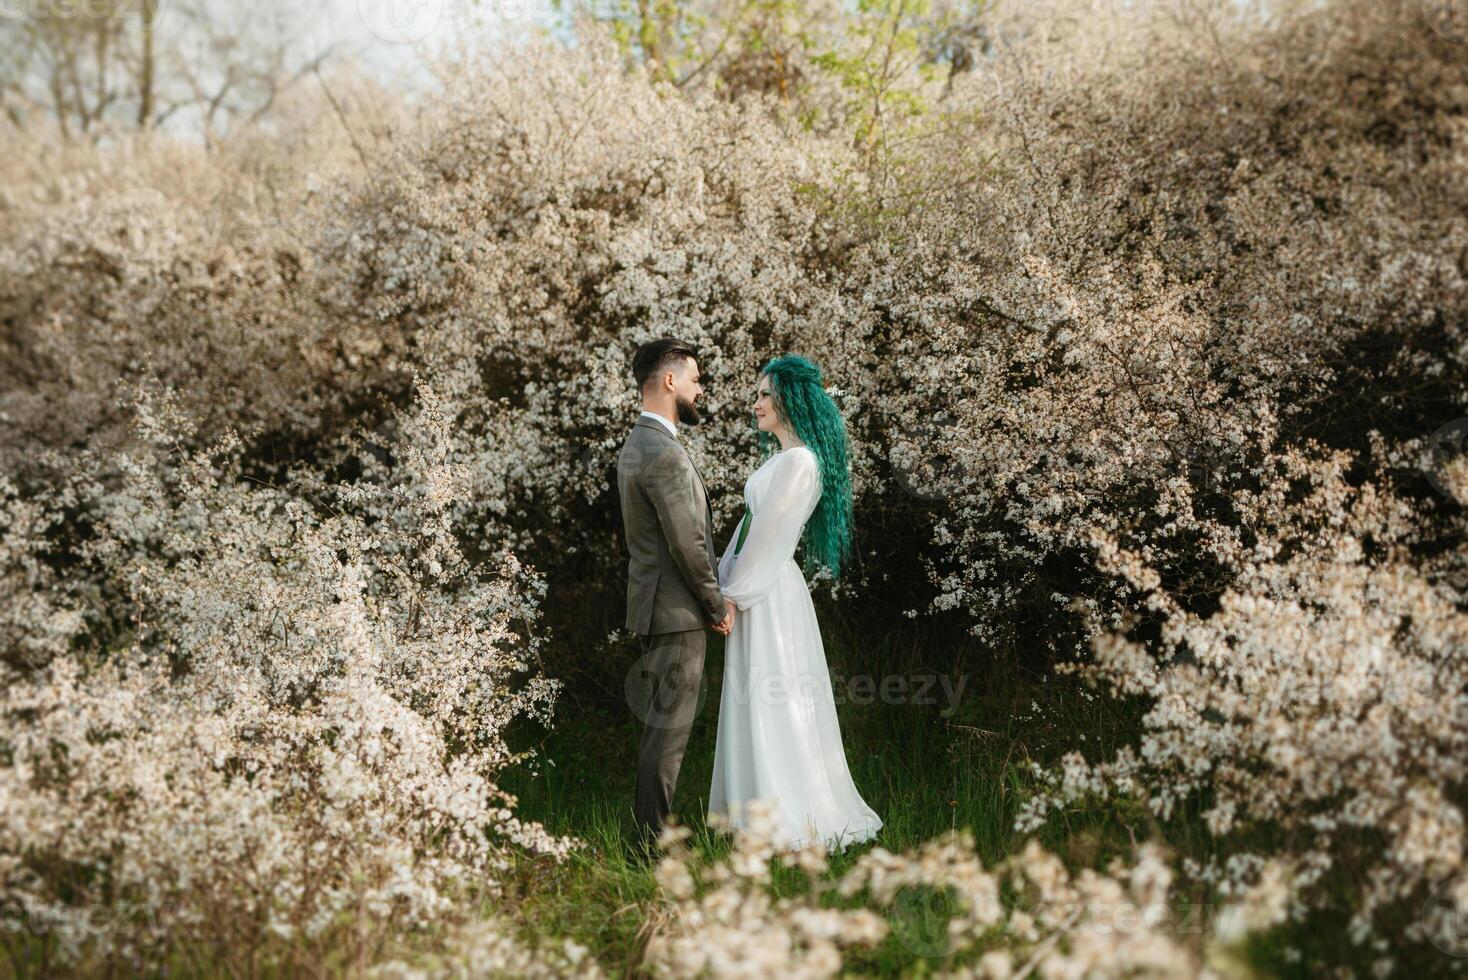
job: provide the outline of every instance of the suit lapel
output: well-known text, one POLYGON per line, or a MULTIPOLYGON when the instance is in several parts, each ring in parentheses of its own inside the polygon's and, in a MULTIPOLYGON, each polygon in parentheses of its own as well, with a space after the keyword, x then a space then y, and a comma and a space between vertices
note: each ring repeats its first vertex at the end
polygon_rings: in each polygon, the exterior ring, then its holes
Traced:
POLYGON ((706 512, 708 516, 708 526, 712 529, 712 510, 709 496, 704 479, 698 467, 691 454, 679 439, 670 434, 661 424, 643 416, 639 415, 634 424, 654 431, 674 442, 689 460, 694 469, 704 493, 705 497, 706 512))
MULTIPOLYGON (((709 523, 709 527, 712 528, 712 515, 711 504, 708 492, 701 473, 695 462, 693 464, 695 472, 698 477, 705 496, 706 511, 708 515, 709 523)), ((690 462, 694 461, 689 453, 690 462)))

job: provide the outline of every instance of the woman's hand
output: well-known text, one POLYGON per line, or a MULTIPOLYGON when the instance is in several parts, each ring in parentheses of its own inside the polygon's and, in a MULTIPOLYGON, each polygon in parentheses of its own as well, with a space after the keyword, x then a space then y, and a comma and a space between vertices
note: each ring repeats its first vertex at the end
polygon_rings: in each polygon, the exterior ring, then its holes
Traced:
POLYGON ((725 618, 719 623, 710 628, 722 635, 727 636, 731 632, 737 606, 731 600, 725 599, 726 614, 725 618))

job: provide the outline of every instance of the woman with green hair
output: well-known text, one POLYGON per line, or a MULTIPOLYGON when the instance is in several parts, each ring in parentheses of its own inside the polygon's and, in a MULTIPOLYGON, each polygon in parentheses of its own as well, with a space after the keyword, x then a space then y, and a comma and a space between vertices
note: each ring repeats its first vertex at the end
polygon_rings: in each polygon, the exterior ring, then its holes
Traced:
POLYGON ((883 823, 855 789, 844 752, 823 644, 808 586, 794 555, 803 540, 805 572, 839 576, 851 553, 852 508, 848 437, 842 413, 822 385, 820 368, 804 357, 786 353, 761 367, 754 393, 753 414, 765 460, 747 479, 744 490, 746 513, 719 564, 719 585, 727 602, 738 608, 726 641, 725 671, 709 804, 710 820, 745 827, 756 799, 770 807, 774 834, 781 847, 793 850, 817 841, 833 849, 872 838, 883 823))

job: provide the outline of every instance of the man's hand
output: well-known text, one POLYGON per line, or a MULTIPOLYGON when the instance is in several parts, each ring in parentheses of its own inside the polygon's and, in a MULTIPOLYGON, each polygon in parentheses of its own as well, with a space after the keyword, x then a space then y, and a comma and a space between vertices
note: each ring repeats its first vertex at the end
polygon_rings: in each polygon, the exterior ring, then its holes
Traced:
POLYGON ((737 607, 732 601, 725 599, 726 610, 726 614, 723 620, 711 628, 717 632, 727 637, 731 631, 737 607))

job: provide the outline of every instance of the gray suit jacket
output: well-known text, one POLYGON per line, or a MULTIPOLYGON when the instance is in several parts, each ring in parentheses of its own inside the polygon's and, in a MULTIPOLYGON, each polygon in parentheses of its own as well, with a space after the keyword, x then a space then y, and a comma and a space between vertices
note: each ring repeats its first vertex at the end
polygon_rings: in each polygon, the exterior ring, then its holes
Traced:
POLYGON ((640 416, 630 431, 617 460, 617 479, 627 547, 629 553, 626 628, 642 635, 698 629, 723 621, 726 607, 718 585, 712 529, 712 514, 703 480, 682 444, 656 421, 640 416))

